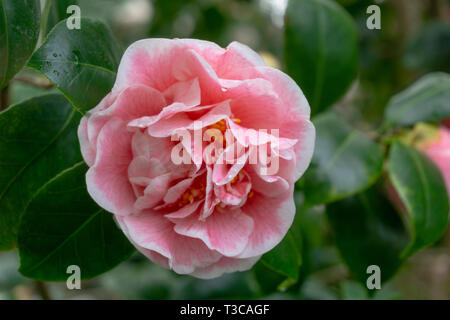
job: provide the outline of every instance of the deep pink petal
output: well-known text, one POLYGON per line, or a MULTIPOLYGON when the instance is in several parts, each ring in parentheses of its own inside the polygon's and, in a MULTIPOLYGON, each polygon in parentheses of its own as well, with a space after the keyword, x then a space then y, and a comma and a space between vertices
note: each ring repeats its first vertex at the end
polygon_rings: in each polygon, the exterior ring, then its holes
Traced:
POLYGON ((142 156, 136 156, 131 162, 128 168, 128 176, 131 181, 141 178, 154 178, 160 175, 165 173, 165 168, 158 159, 153 158, 149 158, 142 156))
POLYGON ((81 120, 77 130, 78 138, 79 139, 81 152, 84 160, 88 166, 92 166, 94 164, 96 155, 96 149, 94 145, 89 141, 88 136, 88 121, 86 117, 83 117, 81 120))
POLYGON ((221 201, 215 197, 214 190, 214 184, 212 180, 213 170, 212 166, 210 165, 206 165, 207 173, 206 185, 205 196, 205 201, 201 216, 199 217, 203 220, 205 219, 212 214, 215 209, 215 206, 221 201))
POLYGON ((185 218, 196 212, 199 207, 203 204, 203 200, 199 200, 201 201, 195 201, 186 205, 182 207, 177 210, 165 215, 165 217, 172 221, 172 222, 176 222, 180 220, 177 219, 180 219, 185 218))
POLYGON ((294 147, 294 150, 296 154, 295 162, 296 166, 295 170, 293 174, 293 180, 294 182, 300 178, 309 166, 314 152, 315 140, 315 128, 313 124, 308 120, 302 122, 297 128, 297 133, 298 141, 294 147))
POLYGON ((264 79, 243 80, 239 85, 228 89, 225 96, 231 100, 231 110, 235 118, 239 118, 241 126, 248 128, 261 129, 280 129, 282 121, 286 116, 285 109, 282 101, 274 90, 273 84, 264 79))
POLYGON ((156 170, 161 170, 160 174, 170 172, 172 180, 184 177, 193 170, 191 165, 176 165, 172 160, 171 156, 172 148, 177 144, 173 142, 168 138, 157 138, 141 132, 137 131, 133 133, 132 144, 132 152, 134 157, 144 157, 148 159, 155 159, 162 167, 153 168, 156 170))
POLYGON ((112 91, 120 91, 124 88, 134 85, 139 84, 145 85, 156 89, 163 92, 177 81, 171 71, 173 64, 183 53, 183 45, 173 40, 167 39, 153 38, 151 39, 146 39, 135 42, 127 48, 121 60, 118 71, 116 81, 112 91))
POLYGON ((206 105, 220 102, 224 100, 224 97, 220 81, 211 65, 199 54, 194 50, 190 49, 183 52, 174 62, 172 68, 174 76, 178 81, 187 81, 196 78, 198 79, 201 91, 201 101, 203 105, 206 105))
MULTIPOLYGON (((290 121, 297 122, 302 119, 309 119, 310 115, 310 107, 308 102, 302 91, 292 78, 279 70, 270 67, 258 66, 258 67, 243 69, 233 69, 233 79, 239 80, 258 79, 265 79, 271 83, 274 91, 283 102, 283 112, 290 115, 290 121)), ((291 132, 291 135, 282 135, 288 138, 295 138, 295 132, 291 132)))
POLYGON ((226 51, 221 58, 221 62, 218 66, 218 75, 222 78, 233 79, 233 76, 237 70, 250 68, 258 66, 265 66, 264 60, 262 59, 260 55, 247 46, 238 42, 232 42, 227 46, 226 51))
POLYGON ((217 70, 222 61, 220 60, 225 52, 225 49, 216 44, 212 42, 203 40, 195 39, 175 39, 187 48, 195 51, 206 60, 209 65, 215 70, 217 70))
POLYGON ((224 151, 219 159, 218 163, 215 164, 213 168, 212 179, 215 185, 225 185, 231 181, 239 174, 240 170, 244 167, 247 162, 248 157, 248 153, 244 153, 231 164, 227 164, 226 160, 221 156, 227 154, 224 151))
POLYGON ((105 109, 111 105, 116 99, 118 95, 116 94, 110 93, 104 97, 100 103, 94 108, 89 111, 81 120, 78 129, 78 134, 80 145, 82 155, 88 166, 92 166, 95 160, 96 154, 96 146, 98 134, 106 122, 106 119, 100 123, 90 123, 90 116, 105 109))
POLYGON ((143 85, 135 85, 125 89, 119 93, 112 104, 96 112, 90 111, 87 113, 88 121, 88 135, 90 141, 95 141, 96 136, 105 123, 113 117, 117 117, 127 122, 135 118, 157 114, 162 110, 166 104, 165 98, 161 93, 154 89, 143 85))
POLYGON ((222 204, 227 205, 238 207, 242 206, 245 202, 250 191, 252 187, 250 176, 245 172, 239 172, 234 181, 221 186, 215 186, 213 191, 222 204))
POLYGON ((185 105, 187 107, 191 107, 198 106, 201 101, 201 95, 199 82, 197 78, 183 82, 178 82, 173 85, 167 89, 164 93, 165 98, 171 104, 175 102, 178 102, 185 105))
POLYGON ((168 174, 164 174, 154 178, 150 180, 148 185, 145 189, 143 195, 137 199, 134 205, 136 212, 141 211, 145 209, 150 209, 157 205, 158 203, 162 201, 165 194, 168 188, 170 180, 170 173, 168 174))
POLYGON ((197 173, 190 177, 182 180, 177 183, 168 189, 168 190, 164 198, 165 203, 173 203, 181 197, 188 189, 193 183, 196 178, 206 173, 205 169, 198 171, 197 173))
POLYGON ((257 192, 266 196, 267 197, 277 197, 288 192, 290 187, 289 182, 285 179, 279 176, 269 176, 261 174, 260 169, 258 165, 251 165, 246 167, 251 178, 252 184, 252 189, 257 192))

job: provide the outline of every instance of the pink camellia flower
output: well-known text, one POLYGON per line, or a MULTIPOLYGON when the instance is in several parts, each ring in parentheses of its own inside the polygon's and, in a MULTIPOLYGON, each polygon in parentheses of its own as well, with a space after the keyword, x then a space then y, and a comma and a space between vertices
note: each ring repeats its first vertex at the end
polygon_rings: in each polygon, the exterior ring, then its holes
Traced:
MULTIPOLYGON (((411 145, 422 152, 431 159, 440 171, 444 179, 449 197, 450 199, 450 130, 444 125, 437 127, 436 126, 423 123, 419 123, 403 137, 404 143, 411 145)), ((398 210, 402 211, 406 211, 406 207, 400 197, 395 188, 389 180, 387 186, 387 192, 391 201, 398 210)))
POLYGON ((149 39, 136 42, 127 49, 120 64, 115 85, 110 93, 81 120, 78 132, 83 156, 89 168, 86 179, 89 193, 99 205, 114 215, 119 226, 136 248, 155 263, 180 273, 202 278, 214 278, 226 272, 242 271, 251 268, 261 255, 270 250, 280 242, 293 222, 295 211, 293 196, 294 184, 308 167, 313 152, 315 131, 310 121, 310 108, 302 92, 292 79, 282 72, 266 66, 260 56, 246 46, 234 41, 225 49, 209 42, 189 39, 149 39), (207 154, 208 146, 220 142, 223 147, 207 154), (247 136, 248 128, 259 132, 256 138, 247 136), (252 161, 255 153, 267 162, 252 161), (275 161, 275 171, 264 170, 275 161), (183 161, 179 162, 178 154, 183 154, 183 161), (185 139, 186 133, 193 134, 185 139))
POLYGON ((450 119, 446 119, 443 123, 447 128, 450 128, 450 119))

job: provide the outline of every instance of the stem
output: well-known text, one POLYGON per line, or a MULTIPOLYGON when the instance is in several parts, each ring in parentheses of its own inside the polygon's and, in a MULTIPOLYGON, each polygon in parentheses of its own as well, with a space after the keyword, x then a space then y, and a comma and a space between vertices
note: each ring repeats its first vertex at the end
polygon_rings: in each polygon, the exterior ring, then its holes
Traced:
POLYGON ((42 300, 51 300, 51 299, 47 285, 45 282, 37 280, 35 280, 34 283, 37 291, 42 300))
POLYGON ((42 43, 43 39, 46 37, 48 29, 48 22, 53 0, 45 0, 45 3, 44 8, 42 12, 41 19, 41 23, 40 30, 41 30, 38 41, 38 48, 42 43))
POLYGON ((38 79, 34 77, 26 75, 15 76, 14 80, 38 87, 46 89, 53 87, 53 85, 50 81, 43 79, 38 79))
POLYGON ((9 105, 9 86, 7 86, 2 90, 0 92, 0 111, 5 110, 9 105))

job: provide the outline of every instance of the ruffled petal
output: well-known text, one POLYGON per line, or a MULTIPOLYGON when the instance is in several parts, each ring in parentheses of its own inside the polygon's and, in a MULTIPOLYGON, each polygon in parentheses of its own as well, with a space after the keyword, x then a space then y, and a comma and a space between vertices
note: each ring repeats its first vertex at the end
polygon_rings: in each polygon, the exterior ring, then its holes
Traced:
POLYGON ((283 197, 280 197, 275 201, 260 194, 255 192, 254 196, 248 200, 241 210, 255 221, 253 231, 250 236, 246 248, 236 257, 241 258, 247 258, 257 256, 265 253, 273 248, 283 239, 292 223, 295 215, 295 206, 293 198, 292 190, 283 197))
POLYGON ((97 203, 106 210, 115 214, 125 215, 133 213, 133 205, 136 199, 133 189, 129 181, 127 172, 128 166, 132 159, 131 144, 131 134, 126 131, 125 123, 118 119, 112 119, 103 127, 99 134, 97 144, 97 152, 94 165, 89 169, 86 176, 88 192, 97 203))
POLYGON ((252 233, 254 223, 252 218, 242 212, 238 209, 232 210, 221 210, 216 208, 215 212, 204 220, 199 220, 198 217, 191 216, 176 223, 174 230, 179 234, 195 238, 201 239, 211 250, 215 250, 226 256, 235 256, 241 253, 246 246, 250 235, 252 233))
POLYGON ((244 259, 238 259, 226 257, 222 257, 219 261, 210 265, 202 268, 198 268, 193 272, 189 275, 199 278, 204 279, 209 279, 216 278, 226 273, 239 272, 245 271, 251 269, 254 265, 260 258, 260 256, 253 257, 244 259))
POLYGON ((221 259, 221 255, 217 252, 209 249, 201 240, 180 235, 173 231, 173 223, 158 213, 146 211, 137 216, 128 216, 119 218, 121 223, 126 227, 123 229, 127 231, 127 235, 138 247, 155 252, 167 258, 169 267, 179 274, 186 274, 194 272, 196 268, 205 267, 221 259))

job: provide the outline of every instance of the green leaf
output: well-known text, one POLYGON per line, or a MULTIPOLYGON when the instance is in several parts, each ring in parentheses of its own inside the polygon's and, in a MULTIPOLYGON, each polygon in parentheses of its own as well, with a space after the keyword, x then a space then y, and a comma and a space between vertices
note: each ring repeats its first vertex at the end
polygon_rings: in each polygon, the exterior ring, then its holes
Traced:
MULTIPOLYGON (((11 105, 19 103, 34 97, 43 95, 48 94, 57 94, 60 92, 54 87, 50 88, 46 88, 40 87, 27 83, 20 81, 12 81, 9 86, 9 92, 10 96, 9 97, 11 105)), ((41 76, 38 79, 39 81, 45 77, 41 76)))
POLYGON ((48 36, 45 42, 32 57, 28 65, 46 75, 62 92, 75 108, 77 108, 82 114, 98 104, 103 97, 110 91, 114 83, 121 54, 121 50, 111 33, 103 23, 93 21, 89 19, 81 19, 81 30, 68 30, 65 20, 58 23, 48 36))
POLYGON ((301 279, 300 277, 301 284, 309 278, 309 276, 318 271, 335 266, 341 262, 338 251, 334 244, 329 242, 329 223, 326 216, 326 207, 321 205, 308 208, 301 207, 297 204, 297 214, 300 221, 302 240, 302 264, 300 270, 301 279))
POLYGON ((18 73, 27 62, 33 52, 39 36, 40 26, 40 4, 39 0, 0 0, 0 90, 6 86, 16 73, 18 73))
POLYGON ((295 283, 299 276, 299 271, 302 261, 302 242, 299 215, 297 214, 291 227, 284 238, 275 248, 262 256, 261 261, 266 267, 290 279, 289 284, 295 283))
POLYGON ((388 169, 389 177, 398 195, 406 208, 409 217, 411 238, 408 246, 403 253, 404 257, 408 256, 421 249, 432 244, 440 238, 444 232, 447 226, 449 210, 449 201, 444 180, 439 170, 430 159, 415 149, 396 141, 392 145, 388 162, 388 169))
POLYGON ((305 196, 305 201, 308 206, 336 201, 352 195, 367 188, 376 181, 382 170, 383 158, 381 148, 374 142, 341 120, 335 115, 331 113, 326 113, 313 120, 317 131, 315 150, 310 167, 299 182, 305 196))
POLYGON ((369 276, 366 272, 368 266, 373 265, 379 266, 381 270, 381 278, 383 282, 392 277, 408 256, 438 240, 446 229, 448 219, 449 205, 444 181, 439 171, 429 159, 413 148, 404 145, 398 142, 394 142, 391 149, 388 164, 389 179, 409 213, 403 222, 391 203, 375 186, 365 192, 327 206, 327 215, 335 237, 336 244, 345 262, 356 279, 364 284, 369 276))
POLYGON ((368 277, 367 266, 376 265, 381 268, 381 281, 385 282, 397 271, 403 260, 400 255, 408 242, 408 235, 401 219, 395 209, 375 186, 365 192, 327 206, 327 214, 334 236, 336 244, 342 256, 350 271, 357 280, 365 284, 368 277))
POLYGON ((78 5, 78 0, 46 0, 46 6, 44 11, 42 21, 44 19, 42 28, 44 35, 48 34, 48 33, 58 22, 67 18, 71 15, 67 13, 67 8, 72 5, 78 5))
POLYGON ((0 113, 0 250, 6 250, 11 248, 15 245, 20 218, 32 196, 43 184, 63 170, 72 166, 81 160, 79 144, 77 137, 77 129, 81 116, 64 97, 58 94, 51 94, 34 98, 13 106, 0 113))
POLYGON ((418 122, 439 122, 444 119, 450 118, 450 75, 445 73, 431 73, 421 78, 410 87, 394 96, 389 102, 385 114, 385 126, 411 126, 418 122))
POLYGON ((134 252, 134 248, 115 223, 111 214, 98 207, 88 194, 85 182, 87 167, 83 161, 64 171, 41 187, 35 195, 24 214, 20 225, 18 241, 20 260, 20 272, 25 276, 46 281, 66 281, 68 276, 66 272, 69 265, 76 265, 80 267, 82 279, 91 278, 109 270, 126 259, 134 252))
POLYGON ((287 279, 290 279, 269 267, 261 260, 259 260, 252 269, 252 272, 258 284, 260 291, 265 294, 270 294, 279 290, 279 286, 287 279))
POLYGON ((450 72, 450 25, 447 21, 441 20, 433 20, 420 27, 419 31, 411 35, 406 48, 406 52, 403 60, 406 66, 411 69, 431 71, 443 71, 450 72))
POLYGON ((273 270, 287 277, 297 280, 299 275, 299 268, 301 264, 301 239, 294 236, 292 232, 288 232, 283 240, 274 249, 267 253, 262 257, 262 261, 264 265, 273 270))
POLYGON ((313 114, 319 113, 337 101, 346 91, 355 78, 357 73, 358 55, 357 34, 356 27, 350 15, 334 1, 326 0, 290 0, 286 11, 285 20, 284 51, 284 58, 287 71, 302 89, 310 104, 313 114))

